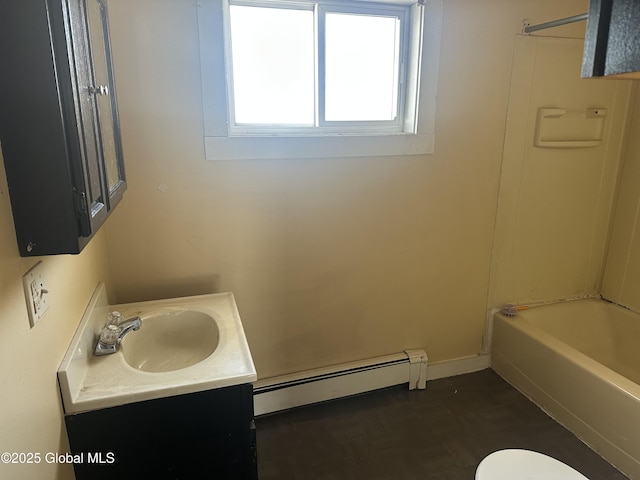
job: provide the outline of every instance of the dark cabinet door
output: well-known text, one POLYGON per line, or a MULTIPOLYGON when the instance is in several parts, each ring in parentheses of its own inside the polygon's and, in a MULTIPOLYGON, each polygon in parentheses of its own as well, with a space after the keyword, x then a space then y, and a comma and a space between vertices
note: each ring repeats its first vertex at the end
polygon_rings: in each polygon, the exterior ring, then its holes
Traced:
POLYGON ((79 253, 97 231, 120 200, 126 187, 113 69, 111 60, 107 8, 104 0, 3 0, 0 4, 0 62, 9 74, 0 73, 0 138, 20 254, 24 256, 70 253, 79 253))
POLYGON ((101 179, 101 192, 108 211, 114 208, 119 201, 126 186, 125 182, 122 149, 118 119, 115 84, 112 65, 108 24, 107 6, 104 0, 86 0, 86 19, 91 56, 93 82, 88 91, 94 98, 96 107, 95 126, 97 133, 98 143, 97 164, 101 179))
POLYGON ((72 455, 82 459, 74 465, 76 480, 130 480, 151 478, 155 480, 257 480, 257 466, 255 425, 253 421, 253 387, 249 384, 240 385, 141 402, 65 416, 65 422, 72 455))

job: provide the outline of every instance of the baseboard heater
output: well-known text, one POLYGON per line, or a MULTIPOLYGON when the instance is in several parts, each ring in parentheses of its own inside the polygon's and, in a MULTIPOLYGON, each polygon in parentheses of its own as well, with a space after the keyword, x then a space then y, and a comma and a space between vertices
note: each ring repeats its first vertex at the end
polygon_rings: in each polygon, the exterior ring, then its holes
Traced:
POLYGON ((254 410, 256 416, 357 394, 397 385, 408 383, 410 389, 426 389, 427 355, 425 351, 414 349, 395 354, 313 370, 265 379, 254 384, 254 410))

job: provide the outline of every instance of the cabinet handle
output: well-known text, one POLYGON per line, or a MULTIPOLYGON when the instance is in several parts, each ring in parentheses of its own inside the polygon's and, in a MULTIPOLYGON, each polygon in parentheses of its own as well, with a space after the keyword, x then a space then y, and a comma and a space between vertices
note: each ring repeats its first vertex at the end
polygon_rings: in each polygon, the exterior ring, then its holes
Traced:
POLYGON ((90 94, 95 95, 108 96, 109 94, 109 90, 108 86, 104 85, 101 85, 97 87, 93 86, 88 87, 88 90, 90 94))

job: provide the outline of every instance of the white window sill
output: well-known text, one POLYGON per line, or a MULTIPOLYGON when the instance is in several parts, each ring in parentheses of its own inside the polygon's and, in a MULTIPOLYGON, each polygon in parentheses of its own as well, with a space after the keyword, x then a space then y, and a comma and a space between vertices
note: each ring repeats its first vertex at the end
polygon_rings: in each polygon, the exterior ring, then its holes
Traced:
POLYGON ((274 136, 252 137, 242 136, 219 137, 209 136, 205 137, 205 152, 207 160, 273 159, 300 158, 327 158, 416 155, 434 153, 435 134, 391 134, 389 135, 340 135, 309 137, 291 136, 274 136))

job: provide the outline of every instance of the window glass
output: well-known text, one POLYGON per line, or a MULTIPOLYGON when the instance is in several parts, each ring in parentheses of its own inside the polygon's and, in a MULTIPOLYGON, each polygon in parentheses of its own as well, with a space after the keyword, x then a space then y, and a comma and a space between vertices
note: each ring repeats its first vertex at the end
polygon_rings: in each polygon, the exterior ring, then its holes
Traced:
POLYGON ((236 124, 268 124, 313 125, 314 121, 315 72, 314 51, 314 24, 313 11, 306 10, 258 7, 237 5, 230 5, 232 67, 233 71, 233 108, 236 124))
POLYGON ((397 113, 397 106, 400 42, 399 22, 396 17, 374 16, 338 13, 327 13, 325 27, 325 121, 384 121, 395 120, 397 113))

